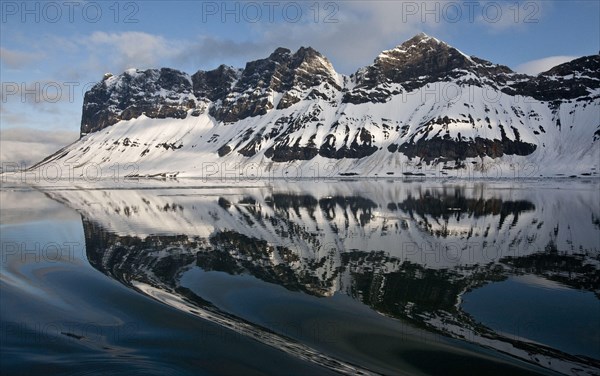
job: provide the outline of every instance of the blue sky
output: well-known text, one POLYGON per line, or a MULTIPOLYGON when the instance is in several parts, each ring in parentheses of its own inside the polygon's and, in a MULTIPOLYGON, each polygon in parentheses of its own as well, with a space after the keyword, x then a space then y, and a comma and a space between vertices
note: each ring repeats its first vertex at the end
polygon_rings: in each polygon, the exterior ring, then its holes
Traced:
MULTIPOLYGON (((425 32, 450 44, 468 54, 508 66, 517 71, 534 74, 575 57, 599 53, 600 47, 600 1, 468 1, 150 1, 3 1, 0 8, 0 76, 2 83, 2 96, 0 104, 0 130, 4 146, 10 141, 29 142, 65 144, 77 138, 84 92, 108 71, 117 74, 128 68, 153 68, 166 66, 192 73, 200 69, 212 69, 222 63, 242 68, 247 61, 265 57, 278 46, 294 49, 310 45, 328 57, 339 72, 349 74, 370 63, 382 50, 391 48, 420 32, 425 32)), ((3 146, 0 159, 18 159, 22 151, 3 146)))

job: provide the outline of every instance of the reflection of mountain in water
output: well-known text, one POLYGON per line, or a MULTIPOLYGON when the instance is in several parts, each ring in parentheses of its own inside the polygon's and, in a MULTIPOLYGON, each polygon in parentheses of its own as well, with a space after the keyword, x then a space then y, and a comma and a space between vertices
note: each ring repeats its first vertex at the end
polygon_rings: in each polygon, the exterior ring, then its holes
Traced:
MULTIPOLYGON (((328 296, 340 291, 385 314, 439 330, 430 319, 441 313, 455 315, 457 321, 494 339, 501 338, 476 326, 458 308, 459 297, 465 291, 488 282, 505 279, 510 273, 532 273, 580 289, 592 290, 600 297, 599 243, 595 197, 582 192, 566 201, 560 201, 567 192, 521 190, 513 191, 486 189, 482 186, 425 188, 418 184, 386 185, 387 190, 362 184, 338 184, 317 193, 291 189, 239 189, 184 191, 173 190, 115 191, 75 191, 52 193, 53 197, 78 209, 83 215, 88 258, 95 268, 128 285, 144 284, 189 298, 191 293, 178 284, 185 271, 197 266, 207 271, 221 271, 232 275, 249 274, 264 281, 318 296, 328 296)), ((543 354, 576 362, 582 359, 544 349, 543 354)), ((542 351, 512 340, 512 345, 532 353, 542 351)), ((194 297, 194 303, 210 307, 201 297, 194 297)))
POLYGON ((207 270, 216 270, 234 274, 250 273, 263 280, 317 295, 329 295, 338 290, 356 296, 354 274, 367 272, 384 275, 403 270, 410 264, 412 269, 450 271, 461 278, 491 263, 522 267, 539 274, 564 271, 561 282, 583 287, 579 270, 590 277, 593 265, 573 260, 597 258, 600 247, 595 221, 594 194, 561 203, 559 195, 567 196, 565 192, 549 190, 542 194, 531 194, 531 190, 484 189, 481 185, 426 188, 419 184, 383 185, 388 190, 374 189, 364 183, 340 183, 318 193, 271 188, 227 189, 170 190, 63 191, 51 194, 56 198, 78 209, 93 228, 87 232, 89 244, 104 243, 97 255, 90 251, 90 261, 106 260, 108 249, 129 258, 137 251, 147 254, 149 249, 161 250, 161 259, 173 254, 187 260, 192 254, 197 265, 207 270), (550 267, 548 259, 564 258, 550 267), (570 277, 580 281, 569 283, 570 277))
MULTIPOLYGON (((439 196, 435 197, 428 194, 417 198, 410 197, 402 202, 397 204, 392 203, 388 204, 388 209, 393 210, 400 210, 408 214, 412 220, 419 218, 419 223, 423 223, 424 230, 431 230, 435 224, 431 224, 428 218, 432 218, 437 223, 444 222, 446 225, 452 217, 458 222, 462 219, 485 217, 486 216, 499 216, 498 225, 499 230, 503 225, 507 217, 512 216, 512 221, 511 226, 515 226, 518 222, 520 213, 535 210, 535 206, 529 201, 503 201, 495 198, 487 199, 469 199, 459 195, 451 196, 439 196)), ((446 226, 443 231, 429 231, 434 235, 446 238, 449 234, 446 226)))

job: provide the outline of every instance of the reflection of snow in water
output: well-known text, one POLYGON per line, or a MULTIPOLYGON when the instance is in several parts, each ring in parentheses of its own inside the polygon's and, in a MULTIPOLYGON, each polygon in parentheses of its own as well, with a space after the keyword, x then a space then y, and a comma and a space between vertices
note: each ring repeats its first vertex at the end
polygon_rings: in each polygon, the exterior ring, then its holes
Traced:
POLYGON ((445 184, 431 183, 388 183, 360 181, 325 184, 275 184, 270 187, 222 187, 191 190, 186 187, 168 189, 134 190, 85 190, 51 191, 50 196, 71 206, 112 232, 144 238, 150 235, 174 234, 205 238, 219 231, 232 231, 266 241, 273 246, 286 246, 302 258, 321 257, 333 251, 340 252, 355 250, 385 252, 390 256, 435 268, 441 268, 490 263, 507 256, 521 256, 545 250, 551 244, 561 251, 573 253, 585 250, 597 255, 600 250, 599 228, 590 218, 600 218, 600 202, 595 192, 596 184, 573 184, 569 189, 554 189, 551 183, 524 183, 515 187, 506 182, 445 184))
MULTIPOLYGON (((440 183, 399 182, 395 183, 361 181, 326 184, 292 184, 276 183, 268 187, 158 187, 142 190, 72 190, 47 192, 51 197, 72 207, 110 233, 144 240, 159 236, 181 238, 170 246, 144 250, 144 257, 151 260, 169 259, 178 253, 184 261, 187 256, 202 255, 206 260, 193 257, 190 262, 212 262, 209 256, 218 251, 238 273, 259 273, 291 289, 295 282, 307 293, 329 297, 339 290, 387 314, 406 316, 452 335, 470 334, 469 340, 530 360, 537 356, 553 361, 553 366, 565 370, 573 366, 587 366, 558 358, 556 353, 541 355, 530 349, 526 351, 499 338, 488 338, 443 310, 459 306, 462 294, 478 278, 495 278, 503 274, 484 266, 508 258, 518 259, 549 250, 570 254, 579 262, 598 268, 596 258, 600 249, 600 229, 593 219, 600 218, 597 184, 559 183, 470 182, 440 183), (426 284, 434 280, 434 288, 448 289, 454 300, 432 315, 418 314, 419 310, 438 307, 423 308, 423 302, 406 301, 397 307, 400 313, 392 314, 387 304, 391 298, 385 294, 407 282, 418 283, 426 284), (359 288, 357 276, 367 277, 368 286, 359 288), (289 279, 281 279, 276 270, 285 270, 289 279)), ((151 280, 160 280, 150 262, 136 266, 151 280)), ((502 263, 503 270, 518 270, 518 266, 502 263)), ((108 248, 105 258, 112 257, 108 248)), ((574 280, 582 276, 574 273, 574 280)))

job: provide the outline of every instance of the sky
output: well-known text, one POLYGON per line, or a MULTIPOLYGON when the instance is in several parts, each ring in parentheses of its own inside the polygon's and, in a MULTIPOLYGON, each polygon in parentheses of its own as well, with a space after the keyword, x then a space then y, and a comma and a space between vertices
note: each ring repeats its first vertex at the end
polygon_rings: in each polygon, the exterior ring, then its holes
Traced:
POLYGON ((140 69, 170 67, 190 73, 214 68, 221 64, 243 68, 246 62, 266 57, 279 46, 295 50, 302 46, 311 46, 329 58, 338 72, 348 75, 372 62, 381 51, 395 47, 421 31, 436 37, 468 54, 511 67, 515 71, 534 75, 559 64, 581 56, 596 54, 600 51, 600 0, 572 1, 563 0, 435 1, 165 1, 158 0, 140 1, 0 1, 0 162, 29 164, 78 139, 84 93, 108 72, 118 74, 129 68, 140 69))

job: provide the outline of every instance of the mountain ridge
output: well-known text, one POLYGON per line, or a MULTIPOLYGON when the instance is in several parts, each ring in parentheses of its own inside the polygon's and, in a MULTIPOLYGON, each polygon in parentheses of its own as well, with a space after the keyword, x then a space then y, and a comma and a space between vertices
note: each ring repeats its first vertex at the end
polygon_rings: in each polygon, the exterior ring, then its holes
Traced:
POLYGON ((534 164, 545 170, 550 162, 561 165, 542 175, 560 176, 577 164, 578 172, 592 177, 600 170, 597 142, 600 138, 600 55, 587 56, 557 66, 536 76, 529 76, 513 72, 510 68, 468 55, 433 37, 419 34, 394 48, 384 51, 368 66, 349 76, 339 74, 325 56, 310 47, 302 47, 294 52, 281 46, 266 58, 248 62, 243 70, 221 65, 217 69, 189 74, 169 68, 141 70, 131 69, 118 76, 108 75, 86 93, 82 113, 80 149, 67 149, 43 162, 62 160, 81 164, 96 163, 102 167, 109 162, 140 164, 140 175, 199 176, 202 172, 195 161, 186 161, 182 154, 194 154, 204 162, 241 164, 258 163, 270 171, 283 163, 299 162, 334 163, 337 173, 365 176, 402 175, 407 164, 418 170, 426 166, 438 166, 438 175, 453 175, 470 167, 484 173, 493 164, 506 171, 516 164, 534 164), (168 121, 156 137, 146 133, 141 125, 168 121), (119 137, 102 133, 109 127, 118 128, 129 124, 131 134, 118 132, 119 137), (181 157, 165 154, 170 163, 156 154, 163 149, 168 152, 180 151, 181 157), (102 145, 104 150, 98 158, 86 154, 102 145), (139 152, 131 150, 131 144, 144 149, 139 152), (564 159, 567 150, 573 154, 564 159))

